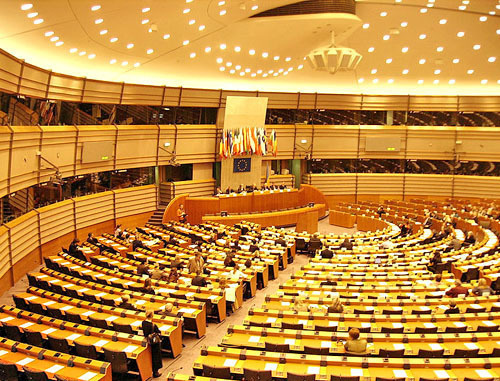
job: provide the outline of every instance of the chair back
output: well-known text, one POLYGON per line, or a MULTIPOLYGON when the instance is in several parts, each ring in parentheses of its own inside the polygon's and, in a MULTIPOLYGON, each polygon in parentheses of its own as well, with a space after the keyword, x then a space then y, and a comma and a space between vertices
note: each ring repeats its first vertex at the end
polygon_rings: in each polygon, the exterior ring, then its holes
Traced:
POLYGON ((112 373, 119 374, 124 374, 128 372, 128 368, 127 359, 125 352, 117 352, 113 351, 103 348, 105 361, 111 363, 112 369, 112 373))
POLYGON ((7 381, 16 381, 19 379, 18 372, 16 365, 11 363, 0 361, 0 380, 7 381))

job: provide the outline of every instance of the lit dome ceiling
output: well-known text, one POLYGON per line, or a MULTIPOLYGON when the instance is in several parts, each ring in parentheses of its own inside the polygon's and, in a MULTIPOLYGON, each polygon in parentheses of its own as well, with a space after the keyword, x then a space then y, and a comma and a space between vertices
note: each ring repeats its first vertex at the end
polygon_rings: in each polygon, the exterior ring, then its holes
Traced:
POLYGON ((0 48, 37 66, 71 75, 121 82, 202 88, 274 91, 346 93, 407 94, 500 94, 500 16, 500 0, 357 0, 356 15, 345 13, 326 13, 263 17, 251 17, 266 10, 299 2, 288 0, 58 0, 0 0, 0 48), (313 70, 303 59, 310 51, 329 44, 331 31, 335 31, 336 43, 356 50, 364 56, 356 71, 330 74, 313 70))

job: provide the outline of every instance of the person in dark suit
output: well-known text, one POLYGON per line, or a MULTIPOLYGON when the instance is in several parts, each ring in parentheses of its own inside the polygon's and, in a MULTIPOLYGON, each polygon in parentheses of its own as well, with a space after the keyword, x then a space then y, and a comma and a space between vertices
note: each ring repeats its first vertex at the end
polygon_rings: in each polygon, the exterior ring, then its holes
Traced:
POLYGON ((149 345, 150 343, 152 354, 152 361, 153 377, 156 378, 160 376, 159 370, 160 370, 162 366, 162 362, 161 341, 156 343, 150 339, 152 334, 160 335, 160 331, 158 327, 154 322, 154 313, 151 309, 146 312, 146 317, 142 324, 142 330, 144 335, 148 340, 149 345))
POLYGON ((85 256, 81 250, 79 249, 78 245, 80 241, 78 238, 75 238, 71 243, 68 249, 69 254, 78 259, 84 260, 85 261, 87 260, 85 256))
POLYGON ((201 276, 198 275, 193 278, 191 283, 193 286, 202 287, 206 287, 208 284, 205 278, 201 276))
POLYGON ((340 246, 340 248, 345 248, 347 250, 351 250, 353 249, 353 245, 351 241, 347 238, 346 237, 340 246))
POLYGON ((310 238, 309 243, 310 247, 312 245, 319 245, 317 246, 322 247, 322 243, 317 234, 312 234, 314 235, 310 238))
POLYGON ((148 266, 147 261, 144 263, 140 263, 137 267, 136 272, 137 270, 137 275, 140 276, 145 275, 149 275, 149 270, 148 266))
POLYGON ((438 265, 442 264, 442 260, 440 252, 436 252, 433 257, 430 261, 428 268, 428 270, 434 273, 438 270, 437 269, 438 265))
POLYGON ((130 310, 134 310, 136 309, 130 302, 130 298, 128 294, 125 294, 121 296, 121 297, 118 301, 117 307, 130 310))
POLYGON ((135 238, 132 243, 132 251, 136 251, 137 248, 149 249, 145 246, 143 242, 137 238, 135 238))
POLYGON ((460 309, 459 309, 454 301, 451 301, 447 310, 445 310, 444 314, 458 314, 460 313, 460 309))
POLYGON ((94 238, 92 233, 88 233, 87 242, 94 245, 98 245, 99 243, 99 242, 95 237, 94 238))
POLYGON ((175 268, 179 270, 183 268, 183 263, 181 259, 179 254, 176 254, 173 261, 170 264, 170 268, 175 268))
POLYGON ((333 252, 328 248, 324 248, 320 253, 322 258, 326 259, 330 259, 333 258, 333 252))
POLYGON ((466 239, 465 237, 464 243, 468 245, 474 245, 476 243, 476 239, 472 231, 469 231, 467 234, 466 239))
POLYGON ((283 247, 287 247, 287 243, 285 239, 282 237, 280 237, 275 241, 276 245, 279 245, 283 247))

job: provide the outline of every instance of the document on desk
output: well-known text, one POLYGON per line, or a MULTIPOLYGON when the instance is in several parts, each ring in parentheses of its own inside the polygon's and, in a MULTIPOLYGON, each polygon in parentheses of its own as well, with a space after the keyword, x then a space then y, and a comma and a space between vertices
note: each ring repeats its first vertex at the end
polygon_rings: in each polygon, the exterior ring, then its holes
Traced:
POLYGON ((395 378, 407 378, 408 376, 406 371, 405 370, 395 369, 393 371, 395 378))
POLYGON ((478 369, 474 371, 482 378, 493 378, 493 376, 488 370, 482 369, 478 369))
POLYGON ((362 377, 363 375, 363 370, 361 369, 351 368, 351 376, 356 377, 362 377))
POLYGON ((265 370, 276 371, 278 364, 276 363, 266 363, 265 368, 265 370))
POLYGON ((318 366, 309 366, 307 372, 307 374, 319 374, 320 372, 320 367, 318 366))
POLYGON ((23 359, 18 361, 18 362, 15 363, 22 366, 24 366, 34 361, 35 359, 33 358, 27 357, 23 359))
POLYGON ((93 344, 98 347, 102 347, 108 343, 110 342, 107 340, 100 340, 95 343, 93 344))
POLYGON ((47 372, 50 373, 56 373, 60 370, 64 368, 64 366, 56 364, 44 370, 47 372))
POLYGON ((92 372, 88 371, 90 372, 87 372, 78 378, 80 380, 84 381, 88 381, 97 376, 97 373, 92 372))
POLYGON ((259 336, 251 336, 248 341, 254 343, 255 343, 259 342, 261 337, 259 336))
POLYGON ((237 361, 237 359, 226 359, 223 365, 226 367, 234 367, 236 365, 237 361))
POLYGON ((124 349, 122 350, 126 353, 131 353, 137 349, 139 347, 134 345, 130 345, 128 346, 124 349))
POLYGON ((0 350, 0 357, 8 353, 10 353, 10 351, 2 350, 0 350))
POLYGON ((42 332, 42 333, 47 334, 47 335, 52 333, 58 330, 54 328, 49 328, 43 331, 42 332))
POLYGON ((25 328, 27 328, 35 324, 36 323, 31 322, 27 322, 21 325, 19 326, 24 329, 25 328))

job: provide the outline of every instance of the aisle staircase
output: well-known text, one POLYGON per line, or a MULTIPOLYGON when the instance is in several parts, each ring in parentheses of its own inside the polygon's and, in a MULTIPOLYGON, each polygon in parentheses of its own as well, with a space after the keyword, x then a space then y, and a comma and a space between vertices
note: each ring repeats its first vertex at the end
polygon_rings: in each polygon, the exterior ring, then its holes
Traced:
POLYGON ((162 220, 165 209, 167 206, 167 204, 161 203, 160 203, 159 207, 149 219, 148 222, 148 224, 156 225, 157 226, 161 226, 162 224, 162 220))

